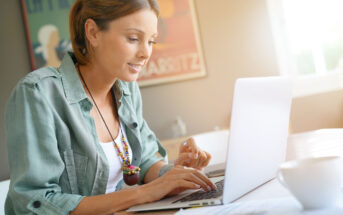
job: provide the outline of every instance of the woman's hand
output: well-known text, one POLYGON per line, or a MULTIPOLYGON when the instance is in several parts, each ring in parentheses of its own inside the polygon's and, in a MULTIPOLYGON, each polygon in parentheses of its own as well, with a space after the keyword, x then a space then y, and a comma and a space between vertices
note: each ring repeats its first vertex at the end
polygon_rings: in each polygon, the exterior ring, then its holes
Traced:
POLYGON ((143 185, 138 188, 144 193, 145 198, 146 197, 142 203, 151 202, 158 200, 166 196, 175 195, 186 190, 191 189, 197 189, 201 188, 207 191, 216 189, 215 185, 202 173, 195 169, 177 165, 166 174, 154 180, 147 184, 143 185))
POLYGON ((185 143, 181 144, 178 157, 175 161, 174 165, 180 165, 194 168, 200 170, 201 170, 209 164, 211 157, 211 155, 207 152, 200 149, 196 144, 194 139, 190 137, 185 143))

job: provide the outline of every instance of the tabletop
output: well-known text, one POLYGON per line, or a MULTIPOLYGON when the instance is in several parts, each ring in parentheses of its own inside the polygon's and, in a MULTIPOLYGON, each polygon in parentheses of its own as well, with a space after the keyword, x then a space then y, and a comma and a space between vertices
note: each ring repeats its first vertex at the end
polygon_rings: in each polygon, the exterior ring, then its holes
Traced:
MULTIPOLYGON (((308 132, 293 134, 288 137, 286 160, 298 159, 313 156, 338 155, 343 157, 343 129, 322 129, 308 132)), ((273 180, 243 196, 236 202, 246 202, 257 199, 280 198, 290 196, 289 192, 279 184, 276 180, 273 180)), ((174 150, 170 153, 175 157, 177 153, 178 145, 187 138, 179 138, 161 142, 168 150, 174 150)), ((3 205, 8 190, 9 180, 0 183, 0 203, 3 205)), ((167 215, 174 214, 179 210, 167 210, 163 211, 157 211, 141 212, 137 214, 143 215, 167 215)), ((136 213, 130 212, 122 211, 115 214, 117 215, 132 215, 136 213)))
MULTIPOLYGON (((343 129, 336 128, 338 129, 323 129, 300 133, 289 135, 287 145, 286 161, 287 160, 299 159, 312 156, 317 156, 336 155, 343 156, 343 129)), ((236 201, 234 202, 246 202, 258 199, 282 198, 287 197, 293 198, 289 192, 284 188, 275 180, 270 181, 262 186, 245 195, 236 201)), ((166 210, 164 211, 159 211, 139 212, 139 214, 150 215, 167 215, 174 214, 180 210, 166 210)), ((167 149, 177 149, 174 144, 178 144, 187 138, 179 138, 172 140, 162 141, 162 144, 166 146, 167 149)), ((123 211, 115 214, 124 215, 132 215, 137 213, 123 211)), ((313 210, 313 214, 322 214, 320 213, 315 213, 313 210)), ((172 151, 173 155, 176 153, 172 151)))

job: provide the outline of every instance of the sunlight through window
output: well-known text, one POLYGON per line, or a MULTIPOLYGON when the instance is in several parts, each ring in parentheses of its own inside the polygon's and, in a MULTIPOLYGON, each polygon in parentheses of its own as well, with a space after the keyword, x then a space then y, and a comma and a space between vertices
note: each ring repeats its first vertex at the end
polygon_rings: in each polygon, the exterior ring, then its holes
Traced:
POLYGON ((342 41, 343 37, 343 0, 283 0, 285 26, 289 41, 291 54, 294 58, 298 75, 299 74, 311 74, 328 72, 343 69, 343 45, 342 41))
POLYGON ((267 0, 268 4, 271 23, 279 66, 281 74, 291 76, 297 78, 297 94, 302 95, 317 93, 343 88, 343 0, 267 0))

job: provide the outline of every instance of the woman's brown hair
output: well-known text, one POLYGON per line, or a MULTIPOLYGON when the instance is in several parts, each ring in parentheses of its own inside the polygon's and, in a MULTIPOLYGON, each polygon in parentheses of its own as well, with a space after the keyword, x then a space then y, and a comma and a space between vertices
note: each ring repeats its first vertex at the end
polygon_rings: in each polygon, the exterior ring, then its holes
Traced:
POLYGON ((159 8, 157 0, 76 0, 72 7, 69 18, 69 23, 70 37, 74 53, 77 60, 79 64, 83 65, 88 64, 91 50, 90 44, 86 37, 85 30, 84 26, 87 19, 93 19, 96 23, 100 30, 107 30, 109 22, 119 18, 133 13, 139 10, 144 9, 150 9, 154 11, 157 16, 159 15, 159 8))

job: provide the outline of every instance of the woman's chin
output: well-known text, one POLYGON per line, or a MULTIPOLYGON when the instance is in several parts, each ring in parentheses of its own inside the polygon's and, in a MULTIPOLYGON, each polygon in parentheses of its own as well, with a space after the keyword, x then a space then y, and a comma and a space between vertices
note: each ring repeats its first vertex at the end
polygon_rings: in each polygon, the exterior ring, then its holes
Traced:
POLYGON ((135 75, 131 74, 130 75, 119 79, 126 82, 132 82, 137 81, 137 80, 139 76, 138 74, 133 74, 135 75))

